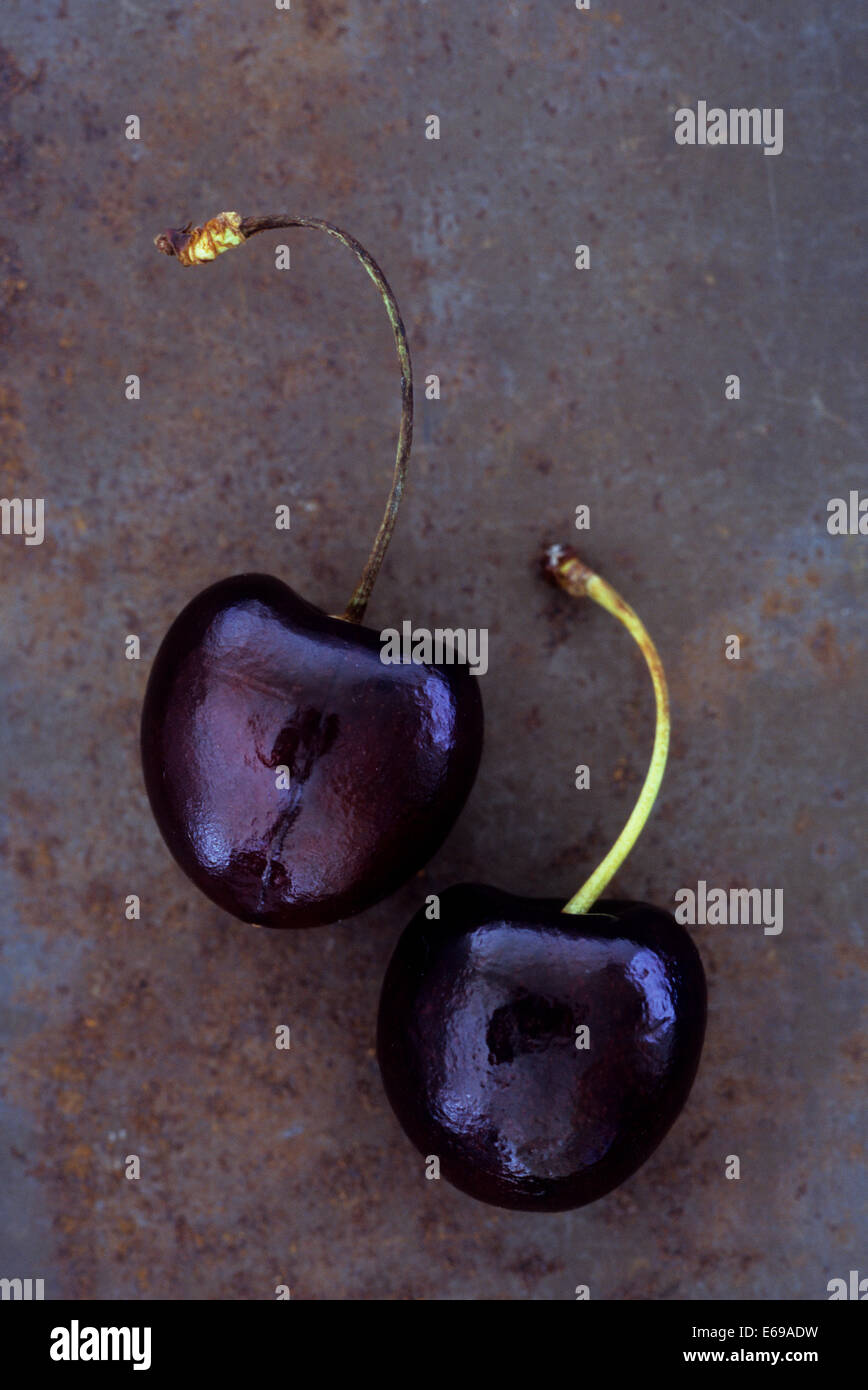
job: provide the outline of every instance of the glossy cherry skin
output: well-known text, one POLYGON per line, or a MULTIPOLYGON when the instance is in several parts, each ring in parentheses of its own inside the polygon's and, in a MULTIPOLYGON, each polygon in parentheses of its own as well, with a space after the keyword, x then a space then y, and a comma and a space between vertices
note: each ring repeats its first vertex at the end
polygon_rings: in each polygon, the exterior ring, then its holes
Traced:
POLYGON ((145 782, 155 818, 171 852, 190 878, 216 903, 244 921, 276 927, 311 926, 352 916, 391 892, 429 860, 451 828, 473 784, 482 748, 482 707, 477 681, 464 666, 383 665, 379 633, 329 616, 305 602, 278 579, 261 575, 241 575, 215 584, 195 597, 173 623, 154 660, 143 707, 141 743, 145 782))
POLYGON ((425 1156, 438 1155, 441 1175, 472 1196, 500 1207, 557 1212, 594 1202, 633 1174, 657 1147, 683 1107, 697 1069, 705 1030, 706 992, 704 972, 694 942, 670 914, 643 903, 602 900, 585 916, 564 915, 561 902, 516 897, 481 885, 461 885, 440 895, 440 920, 428 921, 424 908, 411 921, 399 941, 383 984, 378 1027, 378 1056, 387 1096, 407 1135, 425 1156), (582 1024, 589 1028, 589 1048, 577 1049, 582 1024))

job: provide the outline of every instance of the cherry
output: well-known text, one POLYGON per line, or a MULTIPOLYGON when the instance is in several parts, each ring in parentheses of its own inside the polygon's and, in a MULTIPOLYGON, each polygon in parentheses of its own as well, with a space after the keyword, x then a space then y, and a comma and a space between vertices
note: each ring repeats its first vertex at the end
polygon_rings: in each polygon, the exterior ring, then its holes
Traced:
POLYGON ((596 1200, 629 1177, 659 1144, 683 1106, 695 1074, 704 1027, 705 993, 702 967, 692 941, 668 913, 642 903, 601 900, 592 913, 570 918, 557 900, 525 899, 478 884, 449 888, 440 898, 441 921, 429 921, 422 909, 402 934, 384 980, 378 1032, 379 1061, 387 1095, 406 1133, 425 1156, 438 1155, 442 1175, 468 1194, 496 1205, 529 1210, 564 1210, 596 1200))
POLYGON ((146 787, 158 827, 180 866, 208 897, 244 921, 277 927, 305 927, 339 920, 372 905, 416 872, 439 847, 463 806, 476 774, 482 745, 482 708, 477 681, 464 665, 383 665, 379 633, 360 624, 396 520, 412 438, 412 374, 405 334, 395 298, 377 264, 352 236, 325 222, 289 217, 241 219, 237 213, 222 213, 201 228, 189 226, 157 237, 157 246, 186 265, 199 264, 269 228, 300 226, 324 230, 351 248, 379 288, 392 324, 401 367, 402 415, 392 492, 371 555, 342 619, 311 606, 277 578, 249 573, 218 582, 197 595, 176 618, 154 658, 143 705, 141 745, 146 787))
POLYGON ((705 1031, 706 991, 702 962, 690 937, 669 913, 644 903, 600 898, 646 821, 662 779, 668 748, 668 701, 662 665, 648 634, 631 608, 571 552, 558 547, 547 552, 546 573, 571 594, 587 594, 619 617, 639 642, 651 671, 657 702, 657 728, 651 765, 636 807, 612 850, 565 908, 555 900, 523 898, 473 883, 451 888, 439 898, 439 920, 429 920, 429 907, 418 912, 401 936, 384 979, 378 1021, 378 1058, 386 1093, 405 1132, 427 1158, 438 1156, 441 1174, 463 1191, 483 1201, 513 1209, 555 1211, 578 1207, 599 1199, 635 1172, 661 1142, 685 1103, 697 1069, 705 1031))

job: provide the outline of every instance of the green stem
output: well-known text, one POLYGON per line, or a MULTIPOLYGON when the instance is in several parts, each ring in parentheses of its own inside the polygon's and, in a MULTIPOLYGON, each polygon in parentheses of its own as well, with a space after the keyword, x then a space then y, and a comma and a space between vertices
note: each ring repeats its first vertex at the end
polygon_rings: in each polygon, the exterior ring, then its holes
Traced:
POLYGON ((577 915, 586 913, 604 891, 634 846, 652 810, 664 775, 669 747, 670 725, 668 692, 662 663, 653 641, 636 613, 605 580, 586 567, 572 550, 554 545, 546 553, 544 568, 548 576, 567 592, 576 597, 588 596, 614 616, 625 626, 640 648, 647 664, 653 684, 656 704, 656 723, 654 743, 649 768, 634 809, 611 850, 563 909, 565 913, 577 915))

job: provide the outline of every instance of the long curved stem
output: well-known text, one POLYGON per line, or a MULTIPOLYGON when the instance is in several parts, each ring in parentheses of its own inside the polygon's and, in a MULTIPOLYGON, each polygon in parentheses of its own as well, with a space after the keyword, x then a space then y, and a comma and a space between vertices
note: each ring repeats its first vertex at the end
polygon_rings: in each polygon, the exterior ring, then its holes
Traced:
POLYGON ((621 833, 609 852, 583 885, 564 907, 563 912, 577 915, 586 913, 603 892, 635 844, 651 812, 663 779, 668 753, 670 730, 668 689, 661 660, 652 639, 635 612, 606 581, 585 566, 571 549, 554 545, 547 550, 543 563, 546 574, 560 587, 575 597, 588 596, 614 616, 625 626, 639 646, 647 664, 653 684, 656 704, 656 723, 654 743, 648 771, 635 806, 621 833))
POLYGON ((215 259, 217 255, 263 231, 294 227, 309 228, 326 232, 352 250, 378 289, 393 329, 401 375, 401 417, 392 486, 381 523, 361 576, 342 617, 349 622, 361 623, 393 532, 405 485, 413 432, 413 396, 412 367, 405 329, 394 294, 378 264, 354 237, 333 224, 320 219, 281 215, 242 219, 237 212, 224 212, 211 219, 202 227, 186 226, 180 230, 170 229, 154 238, 158 249, 179 259, 183 265, 198 264, 215 259))

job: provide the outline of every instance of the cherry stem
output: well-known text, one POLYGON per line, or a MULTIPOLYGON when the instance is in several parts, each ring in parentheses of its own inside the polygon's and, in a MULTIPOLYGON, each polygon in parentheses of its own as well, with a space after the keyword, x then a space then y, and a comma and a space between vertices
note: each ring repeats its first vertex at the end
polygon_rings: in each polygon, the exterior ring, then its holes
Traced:
POLYGON ((393 480, 382 521, 360 578, 343 615, 347 622, 361 623, 392 536, 405 485, 413 431, 413 392, 411 360, 404 327, 396 299, 382 271, 374 259, 354 237, 331 223, 319 219, 282 215, 242 219, 237 212, 223 212, 201 227, 188 225, 179 230, 171 229, 154 238, 158 249, 179 259, 184 266, 212 261, 217 255, 263 231, 294 227, 316 229, 334 237, 353 251, 378 289, 393 329, 401 375, 401 416, 393 480))
POLYGON ((606 888, 634 846, 653 808, 663 777, 667 760, 670 732, 669 698, 663 666, 653 641, 635 612, 606 581, 585 566, 572 549, 553 545, 546 551, 543 563, 544 572, 556 584, 574 597, 588 596, 618 619, 627 629, 642 651, 652 679, 656 704, 656 729, 650 765, 634 809, 615 843, 599 865, 562 910, 566 913, 577 915, 586 913, 606 888))

